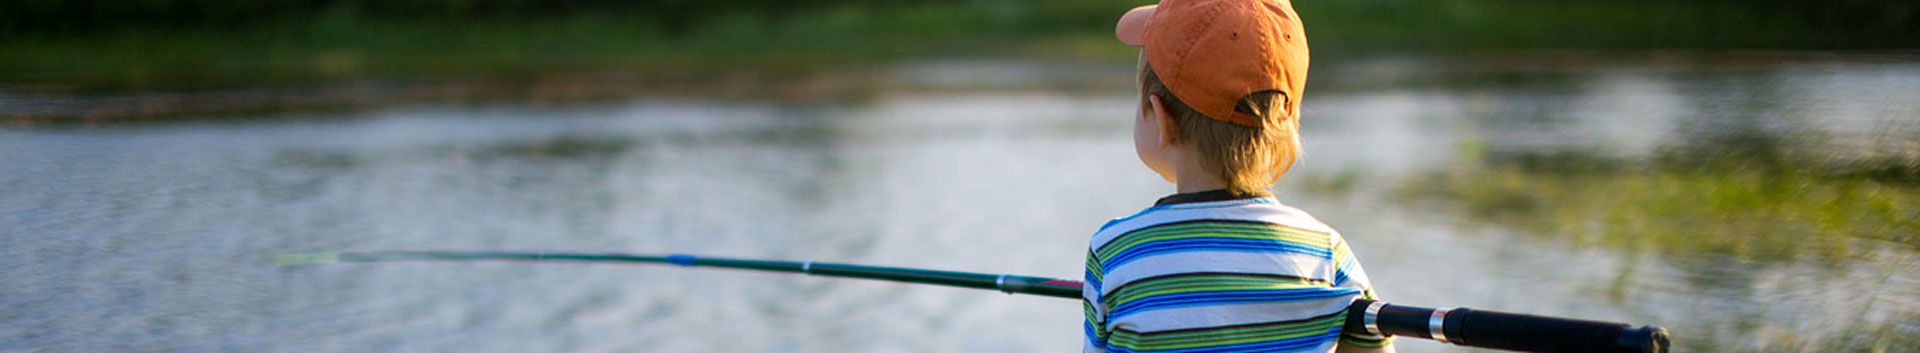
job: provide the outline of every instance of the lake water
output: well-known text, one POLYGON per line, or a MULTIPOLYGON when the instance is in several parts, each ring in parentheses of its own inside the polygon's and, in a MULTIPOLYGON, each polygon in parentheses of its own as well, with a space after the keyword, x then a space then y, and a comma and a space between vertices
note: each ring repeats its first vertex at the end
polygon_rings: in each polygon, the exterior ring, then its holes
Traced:
MULTIPOLYGON (((877 74, 890 88, 863 97, 809 101, 676 97, 574 106, 432 106, 364 112, 297 114, 256 119, 0 129, 0 352, 188 351, 735 352, 1018 352, 1079 350, 1081 309, 1075 301, 972 290, 774 274, 648 266, 502 263, 402 263, 276 268, 275 254, 339 250, 468 249, 667 253, 840 262, 1079 278, 1088 235, 1105 220, 1133 213, 1173 190, 1137 164, 1130 146, 1131 68, 1008 61, 952 61, 902 65, 877 74)), ((1717 253, 1649 253, 1588 246, 1452 216, 1447 210, 1396 203, 1390 194, 1408 179, 1462 163, 1456 146, 1476 141, 1522 150, 1588 149, 1631 158, 1674 148, 1700 148, 1699 137, 1734 126, 1781 133, 1841 154, 1880 153, 1862 137, 1920 128, 1920 56, 1850 54, 1640 55, 1598 59, 1575 53, 1490 61, 1475 57, 1375 59, 1317 69, 1304 123, 1307 157, 1278 189, 1281 200, 1314 213, 1347 235, 1387 300, 1422 306, 1461 306, 1667 326, 1683 351, 1897 351, 1920 346, 1920 251, 1907 244, 1862 241, 1839 266, 1817 260, 1760 262, 1717 253), (1300 181, 1337 177, 1354 183, 1344 192, 1307 192, 1300 181)), ((1405 353, 1466 350, 1403 338, 1405 353)))

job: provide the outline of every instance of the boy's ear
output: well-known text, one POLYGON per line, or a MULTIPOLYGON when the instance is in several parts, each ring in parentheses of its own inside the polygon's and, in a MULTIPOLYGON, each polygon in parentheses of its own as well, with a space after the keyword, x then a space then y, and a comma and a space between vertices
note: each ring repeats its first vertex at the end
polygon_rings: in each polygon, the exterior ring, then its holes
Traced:
POLYGON ((1179 127, 1175 120, 1169 113, 1166 107, 1158 96, 1149 95, 1148 100, 1152 110, 1153 119, 1153 123, 1157 124, 1159 128, 1161 143, 1162 146, 1171 146, 1179 142, 1179 127))

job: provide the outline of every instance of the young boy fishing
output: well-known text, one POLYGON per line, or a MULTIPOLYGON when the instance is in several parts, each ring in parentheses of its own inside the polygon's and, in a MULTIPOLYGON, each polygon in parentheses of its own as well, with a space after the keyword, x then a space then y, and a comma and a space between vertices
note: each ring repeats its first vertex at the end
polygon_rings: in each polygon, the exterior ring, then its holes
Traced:
POLYGON ((1115 30, 1122 43, 1141 48, 1139 67, 1140 100, 1134 124, 1134 142, 1140 162, 1176 187, 1176 192, 1137 214, 1108 222, 1091 239, 1083 292, 1086 315, 1086 352, 1208 351, 1363 352, 1393 350, 1387 338, 1340 330, 1349 304, 1357 298, 1373 298, 1370 281, 1340 235, 1305 212, 1282 204, 1268 190, 1302 153, 1298 135, 1300 106, 1308 65, 1308 46, 1302 27, 1288 0, 1163 0, 1159 5, 1136 8, 1121 17, 1115 30))

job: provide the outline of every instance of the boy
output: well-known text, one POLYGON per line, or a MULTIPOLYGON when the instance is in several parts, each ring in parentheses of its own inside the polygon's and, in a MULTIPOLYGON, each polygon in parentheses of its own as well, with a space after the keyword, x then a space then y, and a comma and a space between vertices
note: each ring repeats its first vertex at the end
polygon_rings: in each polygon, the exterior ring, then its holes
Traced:
POLYGON ((1392 352, 1390 341, 1361 332, 1340 332, 1347 306, 1356 298, 1373 298, 1370 282, 1340 235, 1303 211, 1279 203, 1266 189, 1291 167, 1300 152, 1297 130, 1308 60, 1306 38, 1288 0, 1163 0, 1160 5, 1135 8, 1120 19, 1116 32, 1121 42, 1142 48, 1140 67, 1141 100, 1134 127, 1136 151, 1143 164, 1176 186, 1177 192, 1136 215, 1110 221, 1091 238, 1084 291, 1087 352, 1201 351, 1392 352))

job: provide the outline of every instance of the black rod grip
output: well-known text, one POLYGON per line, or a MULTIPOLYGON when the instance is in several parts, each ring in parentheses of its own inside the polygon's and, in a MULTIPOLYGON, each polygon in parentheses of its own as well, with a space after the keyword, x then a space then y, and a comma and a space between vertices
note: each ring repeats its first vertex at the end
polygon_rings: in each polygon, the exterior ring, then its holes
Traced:
POLYGON ((1649 326, 1633 327, 1627 324, 1467 309, 1461 308, 1448 312, 1446 330, 1449 341, 1459 345, 1519 351, 1542 352, 1580 352, 1603 353, 1626 352, 1664 352, 1667 345, 1665 329, 1649 326))
POLYGON ((1393 305, 1386 305, 1379 310, 1377 318, 1377 327, 1384 335, 1395 336, 1407 336, 1431 339, 1432 335, 1429 332, 1429 319, 1432 309, 1393 305))
MULTIPOLYGON (((1450 310, 1444 315, 1442 333, 1445 342, 1458 345, 1515 351, 1581 353, 1665 353, 1669 345, 1667 333, 1663 328, 1652 326, 1633 327, 1626 324, 1457 308, 1450 310)), ((1378 310, 1375 321, 1376 326, 1383 334, 1430 339, 1437 339, 1429 330, 1434 309, 1397 305, 1385 305, 1378 310)), ((1347 322, 1344 329, 1365 335, 1365 309, 1374 301, 1362 299, 1349 306, 1347 322)))

